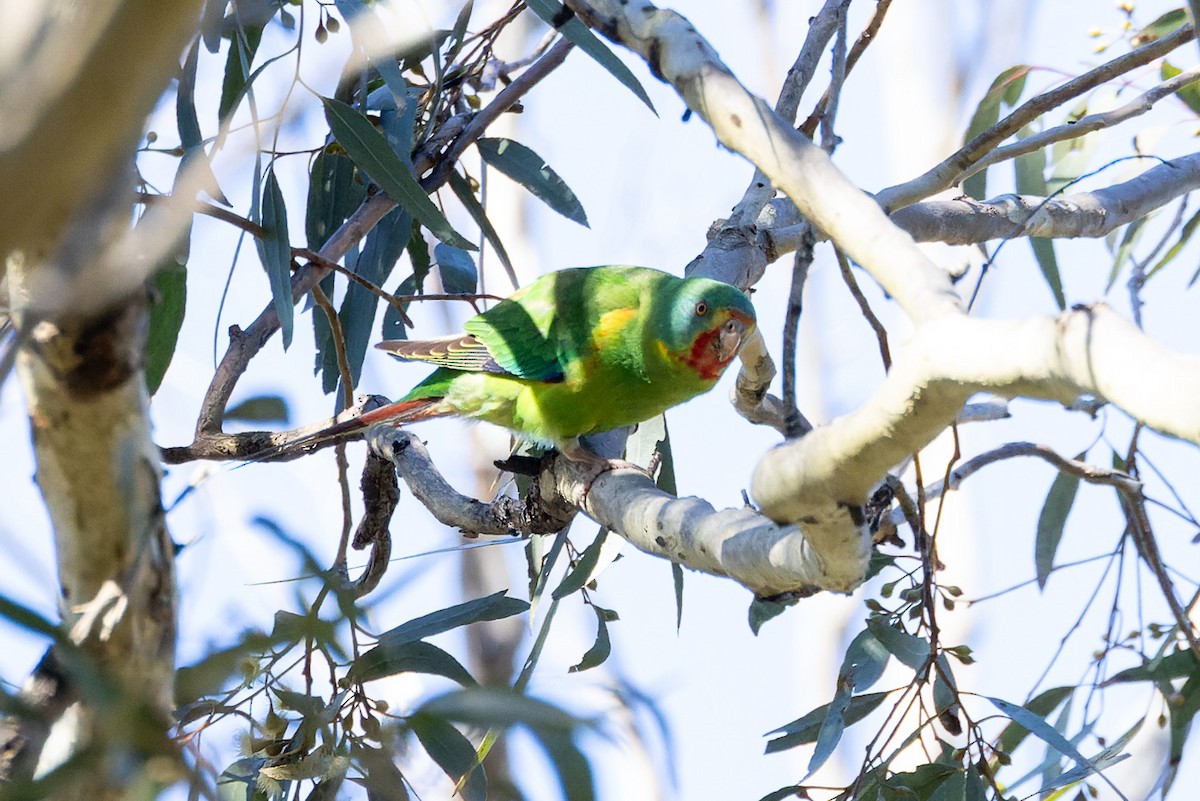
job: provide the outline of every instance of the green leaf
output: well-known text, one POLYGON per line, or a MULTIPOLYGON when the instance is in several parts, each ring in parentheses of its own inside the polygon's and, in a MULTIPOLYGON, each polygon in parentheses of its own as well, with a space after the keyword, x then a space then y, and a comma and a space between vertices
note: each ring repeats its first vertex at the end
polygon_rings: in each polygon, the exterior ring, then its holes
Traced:
POLYGON ((272 643, 271 638, 260 632, 249 632, 232 646, 211 652, 196 664, 180 668, 175 672, 175 704, 180 707, 193 703, 206 696, 218 692, 232 675, 239 671, 246 660, 264 652, 272 643))
MULTIPOLYGON (((551 594, 552 599, 559 600, 580 590, 593 579, 606 543, 610 541, 608 529, 601 527, 595 539, 584 551, 575 565, 564 577, 560 583, 551 594)), ((619 551, 621 538, 614 536, 611 540, 618 543, 616 547, 619 551)), ((606 563, 611 563, 611 559, 606 563)))
POLYGON ((888 624, 884 617, 871 617, 867 622, 867 626, 875 639, 900 661, 914 670, 918 670, 924 666, 929 657, 930 649, 928 641, 888 624))
POLYGON ((465 39, 466 29, 473 10, 474 0, 468 0, 460 10, 450 34, 451 44, 447 51, 446 58, 447 63, 452 61, 461 49, 465 39))
POLYGON ((573 221, 587 227, 588 223, 584 209, 575 195, 558 174, 551 169, 540 156, 526 146, 512 140, 503 138, 482 138, 475 142, 482 158, 490 165, 522 185, 553 210, 573 221))
POLYGON ((291 251, 288 234, 286 206, 273 167, 268 170, 264 183, 260 223, 266 231, 265 237, 255 240, 262 264, 268 275, 271 287, 274 309, 279 319, 284 350, 289 347, 292 340, 294 307, 291 288, 291 251))
POLYGON ((543 732, 535 729, 534 734, 546 752, 558 777, 563 797, 572 801, 594 801, 595 795, 593 778, 587 760, 572 739, 550 732, 543 732))
POLYGON ((179 78, 176 96, 176 122, 181 145, 185 151, 192 151, 201 148, 203 140, 194 101, 195 92, 199 42, 193 43, 185 58, 179 78))
MULTIPOLYGON (((1039 517, 1035 545, 1035 562, 1038 587, 1043 589, 1053 568, 1054 559, 1062 537, 1066 521, 1071 510, 1078 489, 1080 478, 1061 471, 1054 479, 1039 517)), ((1085 454, 1080 453, 1075 459, 1082 459, 1085 454)))
POLYGON ((478 271, 469 254, 462 250, 439 242, 434 249, 434 258, 437 264, 445 292, 449 294, 473 294, 477 292, 478 271))
POLYGON ((279 395, 263 395, 248 399, 227 410, 225 414, 225 420, 237 419, 257 422, 278 421, 286 423, 290 416, 285 399, 279 395))
POLYGON ((218 111, 218 119, 223 120, 233 112, 245 94, 251 65, 261 40, 263 25, 242 26, 239 22, 231 37, 226 62, 218 111))
POLYGON ((518 285, 516 273, 505 247, 494 227, 488 218, 484 209, 475 195, 467 179, 457 171, 451 171, 449 179, 449 185, 464 207, 479 227, 487 241, 495 251, 514 287, 518 285))
POLYGON ((676 606, 676 615, 677 633, 681 630, 683 606, 684 575, 682 566, 675 562, 671 562, 672 574, 676 606))
MULTIPOLYGON (((1039 196, 1046 196, 1047 186, 1045 178, 1046 156, 1044 148, 1036 151, 1020 155, 1014 160, 1015 184, 1018 193, 1039 196)), ((1038 264, 1060 310, 1067 307, 1052 239, 1031 236, 1029 240, 1038 264)), ((1033 132, 1027 127, 1018 136, 1023 138, 1033 132)))
POLYGON ((366 186, 356 178, 354 163, 341 153, 333 153, 328 147, 320 152, 314 160, 311 168, 306 211, 306 239, 309 248, 317 252, 322 248, 332 233, 343 223, 366 198, 366 186))
POLYGON ((1188 22, 1188 12, 1181 8, 1166 12, 1136 33, 1131 39, 1131 44, 1135 47, 1139 47, 1157 40, 1174 32, 1188 22))
MULTIPOLYGON (((1015 104, 1023 91, 1026 78, 1032 67, 1024 65, 1018 65, 1001 72, 994 81, 977 106, 963 139, 966 144, 999 121, 1001 102, 1011 106, 1015 104)), ((962 187, 964 194, 980 200, 984 199, 986 194, 986 169, 971 176, 964 181, 962 187)))
MULTIPOLYGON (((1200 89, 1194 81, 1176 90, 1175 95, 1195 113, 1200 115, 1200 89)), ((1161 65, 1161 76, 1163 80, 1167 80, 1182 73, 1182 69, 1174 66, 1164 59, 1161 65)))
POLYGON ((1152 215, 1148 215, 1131 223, 1127 226, 1114 256, 1114 260, 1106 286, 1105 292, 1110 291, 1114 285, 1119 274, 1126 261, 1130 258, 1133 249, 1141 238, 1144 225, 1152 215))
POLYGON ((1143 665, 1121 671, 1106 681, 1103 686, 1119 683, 1142 681, 1162 682, 1200 674, 1200 667, 1197 663, 1196 658, 1190 649, 1181 649, 1162 657, 1151 660, 1143 665))
POLYGON ((657 113, 647 93, 638 80, 623 62, 581 22, 567 12, 558 0, 528 0, 527 6, 544 21, 555 28, 598 63, 638 97, 652 112, 657 113), (566 21, 558 24, 565 14, 566 21))
POLYGON ((366 173, 395 201, 442 241, 467 250, 475 249, 471 243, 455 231, 412 175, 408 168, 388 143, 386 139, 362 113, 333 98, 322 98, 327 121, 334 136, 357 166, 366 173))
POLYGON ((528 602, 507 596, 505 590, 488 596, 459 604, 423 616, 407 622, 380 635, 377 644, 395 646, 416 641, 478 621, 503 619, 529 610, 528 602))
MULTIPOLYGON (((775 730, 768 732, 768 736, 775 734, 784 735, 768 742, 765 753, 774 753, 816 741, 823 722, 827 716, 831 705, 825 704, 815 709, 798 719, 775 730)), ((843 712, 843 720, 847 727, 860 721, 880 706, 887 696, 887 692, 878 692, 852 697, 843 712)))
MULTIPOLYGON (((1148 280, 1174 259, 1193 236, 1197 227, 1200 226, 1200 211, 1196 211, 1181 228, 1178 239, 1146 274, 1145 278, 1148 280)), ((1189 288, 1200 274, 1200 269, 1189 282, 1189 288)))
POLYGON ((425 714, 448 720, 484 727, 524 725, 535 731, 563 736, 572 732, 582 724, 581 720, 554 705, 524 695, 506 687, 475 686, 452 691, 430 699, 417 709, 416 714, 425 714))
POLYGON ((848 648, 839 672, 839 683, 851 682, 854 690, 865 690, 877 682, 886 666, 890 654, 885 646, 876 639, 869 627, 858 634, 848 648))
POLYGON ((814 750, 806 769, 805 780, 813 775, 831 756, 839 742, 846 725, 845 717, 851 700, 851 692, 848 685, 841 684, 832 701, 828 704, 826 713, 822 720, 816 737, 814 750))
POLYGON ((788 607, 795 605, 799 599, 790 598, 785 600, 766 599, 755 597, 748 608, 748 622, 752 632, 756 636, 766 622, 784 613, 788 607))
POLYGON ((1168 761, 1169 769, 1164 791, 1164 797, 1174 780, 1176 771, 1181 763, 1184 748, 1191 730, 1193 721, 1200 708, 1200 674, 1193 674, 1184 684, 1177 695, 1168 706, 1170 714, 1170 745, 1168 761))
MULTIPOLYGON (((404 209, 396 208, 387 214, 366 237, 362 253, 354 263, 354 273, 377 287, 381 287, 391 274, 410 238, 412 219, 404 209)), ((353 387, 357 387, 371 336, 380 299, 371 289, 351 281, 338 314, 345 343, 345 352, 353 387)))
POLYGON ((583 656, 578 664, 572 666, 568 669, 569 673, 584 671, 603 664, 608 658, 611 652, 611 644, 607 626, 608 616, 613 613, 594 604, 592 605, 597 617, 597 636, 593 645, 583 656))
MULTIPOLYGON (((1047 716, 1074 692, 1074 687, 1065 686, 1052 688, 1043 692, 1025 704, 1025 708, 1031 713, 1038 716, 1047 716)), ((997 741, 998 748, 1005 753, 1011 754, 1030 733, 1027 729, 1015 721, 1005 727, 997 741)))
POLYGON ((1004 714, 1063 755, 1069 757, 1082 767, 1091 767, 1088 773, 1096 772, 1093 765, 1078 751, 1076 747, 1042 717, 1026 708, 994 697, 983 696, 1004 714))
POLYGON ((175 251, 164 257, 154 275, 154 292, 149 307, 149 324, 146 348, 145 377, 148 392, 152 397, 160 386, 174 354, 185 313, 187 292, 187 265, 191 227, 191 222, 181 234, 179 247, 175 251))
POLYGON ((408 724, 429 755, 456 785, 464 775, 468 775, 461 789, 461 795, 464 801, 487 801, 487 781, 483 766, 479 764, 475 746, 453 726, 440 718, 425 714, 420 714, 409 718, 408 724))
POLYGON ((450 654, 430 643, 419 640, 396 644, 384 642, 368 650, 355 660, 348 674, 349 679, 359 682, 366 682, 403 673, 415 673, 442 676, 465 686, 475 685, 475 680, 463 666, 450 654))
POLYGON ((244 757, 230 764, 218 777, 216 785, 216 798, 220 801, 266 801, 268 794, 258 789, 257 784, 260 769, 267 763, 265 757, 244 757))
MULTIPOLYGON (((386 340, 407 339, 407 329, 400 311, 390 303, 385 308, 384 317, 381 328, 381 339, 386 340)), ((392 293, 395 296, 408 296, 418 294, 414 276, 410 275, 403 280, 392 293)), ((411 303, 403 302, 402 307, 406 312, 411 303)))

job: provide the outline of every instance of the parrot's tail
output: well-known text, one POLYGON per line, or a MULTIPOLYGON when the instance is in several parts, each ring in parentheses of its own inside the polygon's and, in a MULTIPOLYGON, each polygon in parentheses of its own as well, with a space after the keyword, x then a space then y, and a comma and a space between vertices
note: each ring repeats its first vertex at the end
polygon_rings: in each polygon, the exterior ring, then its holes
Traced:
POLYGON ((452 410, 443 406, 441 396, 396 402, 370 411, 288 443, 269 448, 252 455, 239 466, 266 461, 287 460, 311 452, 321 445, 349 439, 348 435, 365 430, 377 424, 391 424, 395 426, 453 414, 452 410))

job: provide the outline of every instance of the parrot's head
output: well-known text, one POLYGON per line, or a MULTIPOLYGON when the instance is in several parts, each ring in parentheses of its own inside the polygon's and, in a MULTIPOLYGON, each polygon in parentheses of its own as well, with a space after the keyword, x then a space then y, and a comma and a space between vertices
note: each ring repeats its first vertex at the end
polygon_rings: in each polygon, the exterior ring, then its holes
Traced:
POLYGON ((665 320, 669 323, 660 340, 674 357, 691 367, 704 380, 715 381, 738 353, 745 338, 755 327, 755 311, 748 297, 732 285, 706 278, 690 278, 681 282, 672 297, 665 320))

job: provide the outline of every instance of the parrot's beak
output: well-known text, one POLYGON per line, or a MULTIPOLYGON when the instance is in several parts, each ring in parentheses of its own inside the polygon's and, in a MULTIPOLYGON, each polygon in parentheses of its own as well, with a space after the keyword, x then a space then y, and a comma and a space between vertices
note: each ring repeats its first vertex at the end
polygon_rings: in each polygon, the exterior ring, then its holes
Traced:
POLYGON ((732 317, 722 325, 714 342, 719 362, 723 364, 733 359, 740 349, 745 334, 749 327, 750 322, 739 315, 732 317))

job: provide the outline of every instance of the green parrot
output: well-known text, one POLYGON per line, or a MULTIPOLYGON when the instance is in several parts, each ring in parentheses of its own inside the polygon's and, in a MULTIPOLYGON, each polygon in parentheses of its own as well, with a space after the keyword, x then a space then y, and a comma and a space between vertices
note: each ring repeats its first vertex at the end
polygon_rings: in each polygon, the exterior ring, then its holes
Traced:
POLYGON ((755 312, 747 296, 731 285, 706 278, 682 278, 654 269, 626 265, 567 269, 547 274, 465 323, 465 333, 437 339, 384 341, 376 346, 398 358, 432 363, 437 369, 399 401, 350 421, 356 429, 379 423, 403 424, 444 415, 489 421, 580 460, 591 455, 579 445, 577 437, 641 422, 712 388, 755 325, 755 312))

